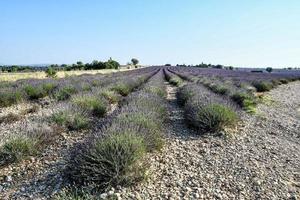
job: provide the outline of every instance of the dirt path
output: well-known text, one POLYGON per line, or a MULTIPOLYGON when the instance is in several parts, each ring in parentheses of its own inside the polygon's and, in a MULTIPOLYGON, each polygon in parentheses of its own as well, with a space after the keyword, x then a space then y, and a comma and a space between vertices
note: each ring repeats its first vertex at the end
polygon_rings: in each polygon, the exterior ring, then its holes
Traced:
POLYGON ((184 123, 182 110, 176 103, 175 91, 177 89, 167 84, 170 118, 168 125, 166 144, 163 152, 151 157, 152 169, 151 168, 152 178, 142 185, 123 190, 120 195, 126 199, 295 199, 299 198, 300 188, 300 169, 299 120, 294 113, 298 111, 286 105, 292 103, 295 108, 299 105, 300 97, 294 93, 300 90, 300 82, 283 85, 267 94, 272 98, 276 99, 276 104, 267 105, 263 104, 258 106, 258 115, 251 116, 245 114, 242 118, 245 125, 239 128, 239 133, 232 137, 195 136, 193 132, 184 123), (289 116, 289 119, 282 119, 283 115, 277 115, 278 111, 285 116, 289 116))

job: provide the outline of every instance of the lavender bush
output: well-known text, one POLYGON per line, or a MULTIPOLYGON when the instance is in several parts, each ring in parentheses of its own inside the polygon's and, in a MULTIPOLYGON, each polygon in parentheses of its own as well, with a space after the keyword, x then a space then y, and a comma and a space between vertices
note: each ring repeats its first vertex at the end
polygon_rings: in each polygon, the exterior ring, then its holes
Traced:
POLYGON ((122 103, 122 107, 120 108, 116 117, 112 118, 110 125, 104 128, 99 132, 96 133, 86 141, 74 149, 69 164, 68 174, 74 182, 81 185, 90 184, 96 184, 99 190, 108 186, 125 185, 131 184, 143 179, 147 168, 144 158, 145 153, 160 149, 163 142, 163 123, 166 118, 166 109, 163 98, 165 95, 161 88, 163 88, 163 74, 161 70, 155 76, 151 78, 141 90, 132 94, 122 103))

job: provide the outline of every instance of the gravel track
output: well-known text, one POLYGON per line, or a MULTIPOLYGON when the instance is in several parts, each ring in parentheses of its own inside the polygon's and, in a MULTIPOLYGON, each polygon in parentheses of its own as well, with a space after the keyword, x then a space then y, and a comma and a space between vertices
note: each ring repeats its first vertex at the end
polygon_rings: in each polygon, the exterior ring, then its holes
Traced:
POLYGON ((273 99, 273 103, 260 104, 257 109, 258 115, 242 114, 243 126, 239 127, 235 135, 211 136, 207 135, 195 136, 194 132, 187 127, 184 122, 182 109, 177 105, 175 95, 177 89, 167 83, 170 118, 168 125, 166 143, 164 150, 150 158, 152 176, 148 181, 141 185, 121 190, 121 196, 125 199, 273 199, 300 199, 300 146, 299 129, 300 121, 297 111, 300 101, 300 81, 283 85, 265 94, 273 99))

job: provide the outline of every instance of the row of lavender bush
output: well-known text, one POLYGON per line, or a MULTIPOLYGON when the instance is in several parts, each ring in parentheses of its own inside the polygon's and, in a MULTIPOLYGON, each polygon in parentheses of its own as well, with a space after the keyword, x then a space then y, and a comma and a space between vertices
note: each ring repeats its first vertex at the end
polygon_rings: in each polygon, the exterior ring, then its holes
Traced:
MULTIPOLYGON (((216 94, 211 92, 202 86, 195 83, 187 82, 179 88, 177 94, 177 99, 179 104, 184 107, 184 116, 188 125, 196 129, 198 134, 211 133, 215 133, 222 130, 226 127, 234 126, 238 120, 238 116, 235 110, 236 110, 235 106, 231 104, 227 99, 223 98, 216 94)), ((165 69, 166 80, 178 79, 176 75, 165 69)))
POLYGON ((194 76, 215 77, 223 77, 227 79, 231 79, 235 84, 239 85, 242 83, 247 83, 251 84, 254 82, 261 82, 265 81, 271 83, 272 83, 273 80, 278 83, 280 82, 284 83, 291 81, 299 80, 300 76, 300 70, 292 72, 294 73, 287 72, 281 71, 283 72, 261 73, 256 73, 239 70, 230 70, 218 69, 206 68, 184 67, 169 67, 169 69, 176 71, 196 75, 194 76))
POLYGON ((144 179, 148 166, 145 156, 146 152, 152 152, 160 149, 163 144, 163 124, 167 116, 167 112, 165 102, 166 91, 164 87, 163 75, 162 71, 160 71, 147 82, 143 89, 132 94, 122 103, 122 106, 115 117, 111 119, 110 125, 106 126, 99 132, 94 133, 91 137, 74 149, 69 163, 69 167, 67 170, 67 174, 74 184, 82 186, 93 185, 93 188, 102 190, 109 187, 115 187, 119 185, 128 185, 144 179))
POLYGON ((201 76, 197 76, 184 71, 178 72, 179 71, 169 69, 170 71, 171 72, 186 80, 197 83, 203 85, 215 93, 222 95, 226 98, 227 96, 229 101, 233 100, 235 102, 241 107, 248 112, 254 112, 257 101, 257 100, 254 94, 255 88, 250 85, 246 82, 241 85, 238 87, 233 83, 231 79, 228 79, 224 77, 219 77, 213 76, 207 77, 201 76))
POLYGON ((17 162, 29 156, 35 156, 45 148, 56 140, 64 126, 70 130, 77 130, 89 127, 91 124, 93 118, 97 119, 105 116, 106 113, 109 109, 110 103, 115 103, 121 99, 121 95, 125 96, 146 81, 157 72, 157 68, 152 68, 145 71, 141 70, 134 76, 130 76, 130 79, 126 76, 119 77, 117 82, 110 84, 105 87, 98 86, 93 88, 91 91, 82 91, 78 94, 72 97, 70 101, 64 103, 59 108, 59 112, 55 112, 51 118, 39 119, 37 123, 32 124, 28 127, 23 127, 17 135, 14 135, 1 142, 2 144, 0 148, 0 166, 6 165, 13 162, 17 162))
POLYGON ((36 100, 48 96, 55 99, 59 101, 68 99, 74 94, 78 93, 82 91, 91 91, 94 87, 98 87, 107 85, 116 82, 124 76, 132 77, 141 73, 145 72, 150 72, 153 68, 145 68, 143 69, 123 72, 113 73, 109 75, 103 75, 99 74, 93 75, 84 74, 79 76, 74 76, 58 79, 29 79, 19 80, 15 82, 1 82, 0 87, 0 108, 10 106, 25 100, 36 100))

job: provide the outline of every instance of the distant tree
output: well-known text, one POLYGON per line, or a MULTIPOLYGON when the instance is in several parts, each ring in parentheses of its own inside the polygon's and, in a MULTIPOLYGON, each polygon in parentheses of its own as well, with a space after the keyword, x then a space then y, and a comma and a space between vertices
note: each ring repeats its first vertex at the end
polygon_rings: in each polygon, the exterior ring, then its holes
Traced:
POLYGON ((171 64, 165 64, 165 66, 171 66, 171 64))
POLYGON ((208 65, 203 63, 203 61, 201 64, 194 66, 197 67, 204 68, 208 68, 208 65))
POLYGON ((288 67, 288 70, 292 70, 292 67, 288 67))
POLYGON ((84 65, 82 61, 78 61, 76 62, 77 66, 75 66, 75 69, 84 70, 85 68, 85 63, 84 65))
POLYGON ((139 62, 139 60, 135 58, 132 58, 131 61, 134 66, 136 66, 139 62))
POLYGON ((233 70, 235 68, 232 66, 227 67, 230 69, 228 70, 233 70))
POLYGON ((99 61, 95 60, 93 60, 92 63, 92 65, 96 66, 97 64, 98 66, 99 61))
POLYGON ((107 66, 104 68, 109 69, 119 69, 120 65, 119 63, 111 58, 109 60, 105 62, 105 66, 107 66))
POLYGON ((266 71, 270 73, 274 70, 270 67, 267 67, 266 70, 266 71))
POLYGON ((56 70, 52 67, 51 66, 47 68, 45 72, 47 77, 55 78, 57 75, 55 74, 57 74, 56 70))
POLYGON ((223 65, 214 65, 211 67, 218 69, 223 69, 223 65))
POLYGON ((14 65, 12 66, 11 67, 11 72, 17 72, 19 70, 19 66, 15 65, 14 65))

